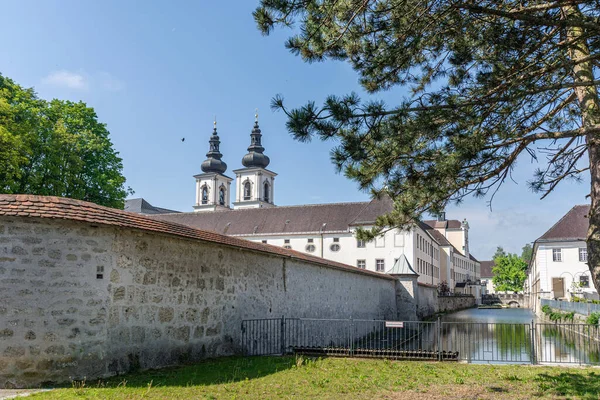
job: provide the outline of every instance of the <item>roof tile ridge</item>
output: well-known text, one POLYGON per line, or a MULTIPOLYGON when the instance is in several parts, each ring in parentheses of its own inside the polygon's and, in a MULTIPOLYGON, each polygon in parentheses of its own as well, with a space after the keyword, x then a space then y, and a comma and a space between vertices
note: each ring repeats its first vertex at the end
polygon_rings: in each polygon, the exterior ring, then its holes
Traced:
MULTIPOLYGON (((279 206, 273 207, 278 209, 285 208, 289 208, 310 207, 329 206, 342 205, 346 205, 363 204, 363 203, 368 205, 371 202, 367 201, 362 201, 358 202, 345 202, 323 203, 307 204, 293 205, 289 205, 279 206)), ((272 209, 274 208, 261 208, 264 210, 272 209)), ((241 209, 244 210, 250 210, 248 209, 241 209)), ((240 210, 235 210, 238 211, 240 210)))
POLYGON ((366 202, 348 202, 326 203, 311 204, 289 205, 280 206, 264 208, 243 208, 239 209, 219 210, 204 212, 188 211, 180 212, 164 213, 159 215, 189 215, 187 214, 195 215, 210 214, 222 212, 248 212, 260 210, 263 212, 271 211, 277 209, 284 209, 295 208, 310 207, 329 206, 346 205, 365 204, 367 207, 371 202, 366 202))
POLYGON ((538 240, 542 238, 547 234, 554 228, 558 225, 572 212, 573 212, 578 205, 575 205, 566 213, 554 224, 537 239, 538 240))

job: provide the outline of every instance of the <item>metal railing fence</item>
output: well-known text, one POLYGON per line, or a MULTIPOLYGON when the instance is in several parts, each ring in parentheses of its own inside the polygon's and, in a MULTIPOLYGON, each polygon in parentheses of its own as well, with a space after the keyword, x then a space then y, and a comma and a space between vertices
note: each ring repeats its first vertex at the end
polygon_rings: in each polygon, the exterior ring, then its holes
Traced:
POLYGON ((583 364, 600 364, 600 332, 597 326, 569 323, 497 323, 479 322, 401 321, 337 319, 283 318, 245 320, 242 322, 241 343, 245 355, 272 355, 301 354, 317 356, 377 357, 391 359, 461 361, 473 363, 562 364, 572 363, 583 364))
POLYGON ((568 312, 572 311, 582 315, 589 316, 593 312, 600 312, 600 304, 596 304, 584 302, 573 302, 561 301, 546 299, 541 299, 541 306, 547 305, 555 309, 568 312))

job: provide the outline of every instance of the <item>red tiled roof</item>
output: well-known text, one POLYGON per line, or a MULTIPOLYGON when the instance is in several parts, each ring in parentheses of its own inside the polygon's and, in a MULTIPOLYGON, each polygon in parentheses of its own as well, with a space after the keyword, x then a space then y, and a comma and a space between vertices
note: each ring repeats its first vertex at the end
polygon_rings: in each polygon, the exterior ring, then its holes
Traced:
POLYGON ((457 220, 446 220, 442 221, 434 220, 425 220, 423 222, 433 228, 459 229, 461 229, 462 225, 461 221, 457 220))
POLYGON ((395 278, 379 273, 360 269, 341 263, 270 245, 253 242, 207 231, 195 229, 185 225, 154 219, 134 213, 127 212, 82 201, 57 197, 28 195, 12 195, 0 194, 0 216, 35 217, 70 220, 148 231, 177 236, 270 254, 286 258, 296 259, 336 269, 393 280, 395 278))
POLYGON ((570 210, 565 215, 536 241, 573 240, 586 240, 587 235, 587 231, 589 227, 589 221, 587 217, 590 207, 589 205, 576 205, 570 210))
POLYGON ((481 278, 491 278, 494 276, 492 272, 492 269, 495 264, 493 260, 489 260, 491 261, 481 261, 480 264, 480 274, 481 278))

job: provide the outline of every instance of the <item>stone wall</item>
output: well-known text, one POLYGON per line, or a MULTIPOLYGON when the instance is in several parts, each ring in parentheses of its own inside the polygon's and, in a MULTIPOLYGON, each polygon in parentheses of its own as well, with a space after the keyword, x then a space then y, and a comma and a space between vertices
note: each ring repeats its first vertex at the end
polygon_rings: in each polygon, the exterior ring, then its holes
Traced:
POLYGON ((439 312, 452 312, 468 308, 476 307, 476 297, 468 295, 460 296, 439 296, 436 287, 429 285, 419 284, 417 290, 417 315, 420 319, 424 319, 430 317, 439 312))
POLYGON ((417 318, 423 319, 433 315, 437 313, 439 309, 437 294, 437 287, 423 284, 419 283, 417 289, 417 318))
POLYGON ((438 312, 451 312, 474 307, 476 306, 476 298, 473 296, 438 296, 438 312))
POLYGON ((0 387, 18 387, 83 378, 91 379, 137 369, 161 367, 210 357, 235 354, 239 350, 241 321, 248 318, 287 317, 393 319, 397 316, 395 280, 355 270, 346 270, 257 251, 159 233, 64 220, 0 216, 0 387))

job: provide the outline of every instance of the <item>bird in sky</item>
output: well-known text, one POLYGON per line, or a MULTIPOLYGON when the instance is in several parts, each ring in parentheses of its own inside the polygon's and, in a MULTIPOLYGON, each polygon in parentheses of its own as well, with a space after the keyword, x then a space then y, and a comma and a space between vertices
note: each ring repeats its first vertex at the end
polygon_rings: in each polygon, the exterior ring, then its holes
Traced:
POLYGON ((184 142, 185 140, 185 138, 183 138, 182 137, 181 142, 184 142))

